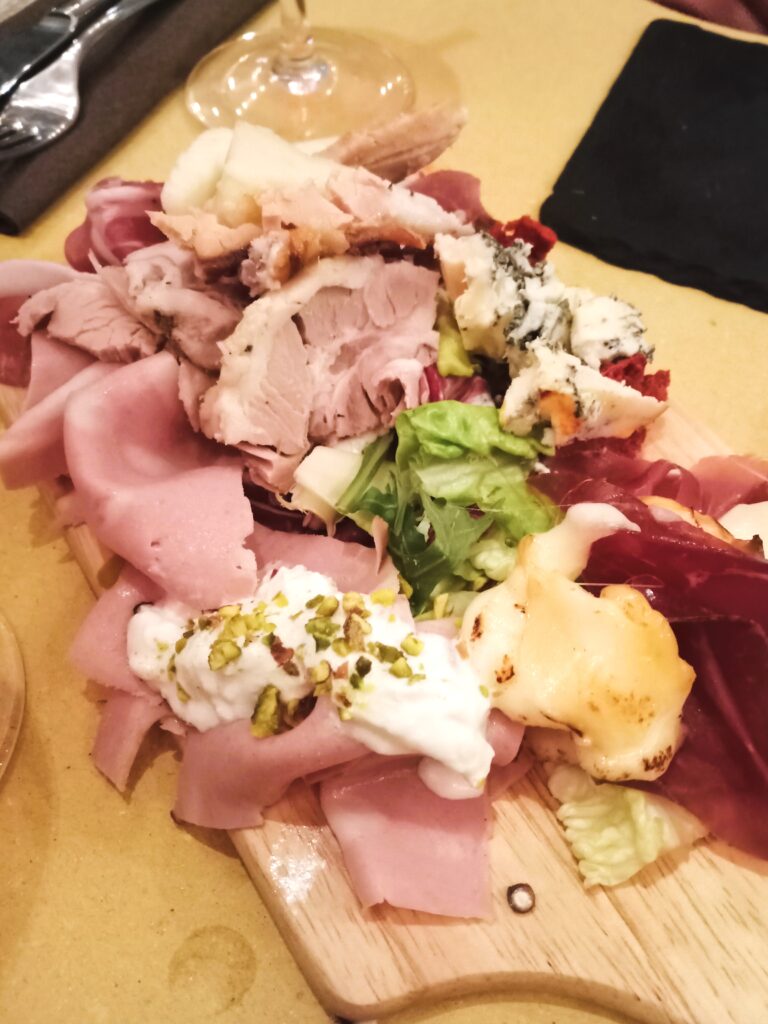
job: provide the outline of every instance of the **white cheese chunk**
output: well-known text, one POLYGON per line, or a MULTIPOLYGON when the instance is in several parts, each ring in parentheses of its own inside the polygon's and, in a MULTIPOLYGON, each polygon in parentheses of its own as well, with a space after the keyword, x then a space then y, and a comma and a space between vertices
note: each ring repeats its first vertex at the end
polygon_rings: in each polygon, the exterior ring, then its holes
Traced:
POLYGON ((598 369, 603 362, 619 358, 627 358, 640 353, 647 356, 652 354, 652 346, 644 339, 645 327, 639 312, 635 307, 617 298, 606 296, 598 296, 581 289, 570 289, 568 298, 572 314, 569 344, 571 352, 592 368, 598 369))

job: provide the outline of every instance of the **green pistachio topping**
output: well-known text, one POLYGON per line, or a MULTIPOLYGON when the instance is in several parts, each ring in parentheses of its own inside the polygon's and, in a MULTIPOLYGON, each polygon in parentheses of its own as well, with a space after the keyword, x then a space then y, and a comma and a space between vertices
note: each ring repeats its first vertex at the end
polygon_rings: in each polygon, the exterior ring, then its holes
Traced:
POLYGON ((480 692, 483 697, 487 698, 491 695, 487 686, 481 684, 479 687, 480 692))
POLYGON ((309 609, 314 609, 319 606, 323 599, 323 594, 317 594, 310 599, 306 602, 305 607, 309 609))
POLYGON ((345 639, 338 638, 333 640, 331 647, 336 654, 342 657, 347 657, 350 653, 350 648, 345 639))
POLYGON ((268 685, 260 694, 251 719, 251 731, 254 736, 262 738, 273 735, 278 731, 280 723, 279 691, 275 685, 268 685))
POLYGON ((415 656, 421 654, 424 648, 424 642, 413 634, 409 634, 402 642, 402 650, 408 655, 415 656))
POLYGON ((288 599, 284 593, 280 591, 273 597, 273 602, 276 606, 280 608, 284 608, 288 606, 288 599))
POLYGON ((211 647, 208 659, 209 667, 214 671, 220 670, 226 665, 240 657, 242 652, 240 647, 237 643, 230 639, 217 639, 211 647))
POLYGON ((364 601, 362 596, 360 593, 351 591, 344 594, 342 600, 342 606, 344 611, 347 612, 358 611, 364 607, 364 601))
POLYGON ((324 682, 329 679, 331 672, 331 667, 328 661, 323 660, 310 669, 310 678, 313 683, 319 683, 324 682))
POLYGON ((177 693, 177 696, 181 703, 185 703, 190 700, 190 696, 181 685, 177 683, 176 689, 177 693))
POLYGON ((223 619, 228 619, 240 613, 241 611, 241 605, 232 604, 230 605, 225 605, 218 609, 219 616, 223 619))
POLYGON ((385 606, 389 606, 393 604, 396 598, 395 592, 390 588, 380 588, 371 593, 370 598, 372 603, 385 606))
POLYGON ((390 667, 389 672, 394 676, 400 678, 410 678, 413 674, 412 670, 405 657, 400 656, 390 667))
POLYGON ((368 675, 372 667, 372 663, 370 659, 364 656, 360 656, 356 661, 355 668, 356 673, 361 677, 368 675))

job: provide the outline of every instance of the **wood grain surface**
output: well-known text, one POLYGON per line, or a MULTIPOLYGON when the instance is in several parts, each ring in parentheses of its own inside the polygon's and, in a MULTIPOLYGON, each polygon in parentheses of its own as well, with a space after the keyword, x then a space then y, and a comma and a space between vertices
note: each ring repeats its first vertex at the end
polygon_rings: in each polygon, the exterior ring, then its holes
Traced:
MULTIPOLYGON (((649 867, 631 881, 613 889, 585 889, 553 812, 555 805, 541 777, 534 772, 494 805, 495 825, 491 849, 493 916, 489 921, 454 921, 385 906, 362 910, 349 884, 338 844, 323 819, 315 793, 300 782, 269 812, 262 828, 231 832, 233 841, 255 885, 318 998, 332 1012, 357 1020, 379 1016, 420 1000, 502 989, 578 998, 651 1024, 761 1024, 768 1019, 768 920, 763 909, 768 901, 768 865, 715 842, 700 843, 687 855, 673 855, 649 867), (515 916, 505 902, 508 885, 527 881, 538 895, 534 913, 515 916)), ((727 451, 715 435, 671 408, 648 442, 646 453, 688 464, 705 455, 727 451)), ((83 526, 66 529, 68 542, 96 594, 115 576, 113 558, 83 526)), ((19 414, 21 394, 17 389, 0 388, 0 414, 10 423, 19 414)), ((42 491, 54 505, 63 492, 48 486, 42 491)))

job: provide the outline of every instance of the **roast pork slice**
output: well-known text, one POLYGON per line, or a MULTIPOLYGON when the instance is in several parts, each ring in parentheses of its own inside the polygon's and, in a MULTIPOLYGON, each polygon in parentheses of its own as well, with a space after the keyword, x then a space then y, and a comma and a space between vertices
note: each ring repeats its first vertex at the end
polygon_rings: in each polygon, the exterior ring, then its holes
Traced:
POLYGON ((264 295, 249 306, 231 337, 222 345, 223 357, 219 381, 206 393, 201 404, 201 426, 207 435, 226 444, 268 446, 287 456, 306 451, 312 442, 323 443, 390 426, 399 410, 415 406, 422 398, 422 369, 434 360, 437 338, 434 328, 438 275, 407 262, 386 263, 381 256, 358 258, 342 256, 321 260, 303 271, 278 291, 264 295))

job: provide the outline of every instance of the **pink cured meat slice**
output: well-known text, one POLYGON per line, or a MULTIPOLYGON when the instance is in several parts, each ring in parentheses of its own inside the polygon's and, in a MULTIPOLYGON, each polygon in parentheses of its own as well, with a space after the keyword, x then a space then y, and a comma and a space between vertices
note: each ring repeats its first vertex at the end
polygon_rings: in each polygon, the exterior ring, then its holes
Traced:
POLYGON ((453 917, 482 918, 490 915, 489 861, 490 805, 486 796, 468 800, 444 800, 433 793, 420 781, 413 760, 383 758, 370 761, 365 770, 340 773, 322 782, 320 789, 322 809, 340 845, 353 887, 365 907, 385 902, 394 906, 453 917))
POLYGON ((427 173, 421 173, 407 180, 405 184, 414 192, 429 196, 448 212, 463 212, 468 221, 482 226, 494 221, 481 202, 481 183, 477 177, 466 172, 445 169, 427 173))
POLYGON ((122 263, 131 252, 164 241, 164 236, 150 221, 149 212, 161 210, 161 183, 149 181, 143 182, 125 181, 119 178, 106 178, 96 183, 86 195, 86 220, 69 234, 65 242, 65 255, 69 263, 78 270, 88 272, 94 269, 91 252, 98 263, 116 265, 122 263))
POLYGON ((159 585, 167 594, 201 609, 213 607, 250 595, 257 584, 254 554, 242 547, 253 526, 250 506, 243 493, 240 463, 192 431, 178 396, 178 365, 169 353, 161 353, 117 369, 108 379, 80 393, 68 408, 64 426, 67 462, 86 521, 99 539, 159 585))
POLYGON ((368 749, 346 735, 333 704, 321 697, 307 719, 291 731, 273 737, 257 738, 252 735, 249 720, 242 720, 214 728, 203 733, 190 730, 185 738, 174 817, 199 826, 227 829, 257 826, 262 820, 262 810, 279 800, 293 781, 315 772, 362 756, 368 749))
POLYGON ((691 471, 698 480, 701 490, 699 508, 718 519, 736 504, 761 502, 768 499, 768 460, 741 456, 712 456, 700 460, 693 466, 691 471))
POLYGON ((0 383, 12 386, 25 386, 29 383, 30 361, 30 348, 28 340, 23 337, 12 322, 22 304, 36 292, 71 279, 75 276, 74 272, 64 265, 40 261, 10 260, 0 265, 0 383))
POLYGON ((486 738, 494 750, 494 756, 492 764, 495 766, 504 767, 511 763, 517 756, 521 745, 524 733, 524 727, 521 723, 512 721, 497 709, 493 709, 490 714, 486 734, 486 738))
POLYGON ((95 765, 121 793, 126 789, 131 769, 145 736, 153 725, 167 714, 167 708, 161 698, 118 692, 108 698, 104 707, 92 753, 95 765))
POLYGON ((68 470, 63 441, 63 426, 67 405, 77 393, 101 381, 115 371, 115 367, 107 364, 95 363, 88 366, 29 409, 0 437, 0 475, 8 488, 23 487, 65 474, 68 470))
POLYGON ((70 660, 78 670, 101 685, 137 695, 150 693, 149 689, 130 670, 127 655, 127 627, 135 607, 140 603, 158 601, 163 594, 155 584, 130 566, 126 566, 115 584, 103 593, 79 628, 70 650, 70 660))
POLYGON ((396 569, 388 556, 381 560, 378 551, 353 542, 345 542, 329 537, 277 531, 256 523, 247 544, 255 552, 258 563, 263 566, 275 563, 288 566, 302 565, 310 570, 330 575, 342 591, 352 590, 367 593, 379 588, 393 588, 396 592, 399 588, 396 569))
POLYGON ((29 384, 23 409, 28 410, 68 381, 94 361, 92 356, 80 350, 50 339, 44 333, 36 332, 31 335, 31 370, 29 384))

